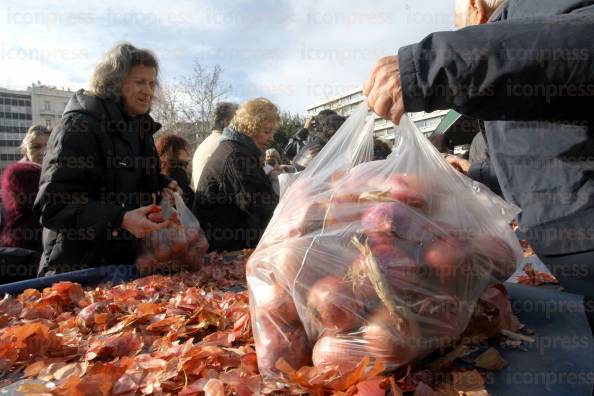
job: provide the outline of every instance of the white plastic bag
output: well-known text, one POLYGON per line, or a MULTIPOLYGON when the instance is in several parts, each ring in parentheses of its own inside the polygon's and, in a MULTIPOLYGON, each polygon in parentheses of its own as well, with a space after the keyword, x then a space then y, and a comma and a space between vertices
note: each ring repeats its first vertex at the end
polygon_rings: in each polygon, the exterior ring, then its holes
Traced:
POLYGON ((175 272, 181 270, 198 270, 203 263, 204 258, 209 246, 206 237, 193 213, 185 204, 180 194, 173 193, 174 207, 168 198, 163 199, 160 206, 163 220, 172 219, 172 226, 150 234, 144 239, 144 252, 136 259, 136 266, 142 274, 151 273, 156 271, 167 272, 175 272))
POLYGON ((336 370, 343 374, 354 368, 364 357, 383 361, 387 368, 394 368, 420 358, 440 346, 456 339, 465 328, 480 294, 487 286, 507 279, 514 271, 521 254, 520 246, 509 225, 517 210, 477 183, 473 182, 452 168, 408 118, 404 117, 397 132, 398 138, 393 152, 386 160, 369 162, 373 154, 373 116, 369 116, 364 102, 345 123, 309 166, 292 184, 283 197, 260 243, 246 265, 254 334, 260 372, 266 377, 279 376, 275 366, 281 357, 295 368, 312 364, 321 369, 336 370))

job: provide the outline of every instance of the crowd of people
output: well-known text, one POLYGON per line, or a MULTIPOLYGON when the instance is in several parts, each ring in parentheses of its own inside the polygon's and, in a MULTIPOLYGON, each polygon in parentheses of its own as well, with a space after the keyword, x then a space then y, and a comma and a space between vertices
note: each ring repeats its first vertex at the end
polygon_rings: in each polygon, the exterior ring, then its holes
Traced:
POLYGON ((294 153, 303 159, 299 165, 290 162, 275 149, 270 148, 280 121, 277 105, 264 98, 249 100, 240 105, 224 102, 217 104, 212 115, 212 132, 193 152, 185 139, 175 134, 161 131, 161 125, 149 115, 159 84, 159 66, 156 56, 150 51, 125 43, 113 47, 96 66, 90 78, 90 89, 77 91, 67 104, 60 123, 53 130, 37 125, 30 127, 22 143, 23 158, 6 169, 2 176, 2 226, 0 237, 2 283, 105 265, 131 264, 141 251, 143 237, 170 226, 168 221, 153 221, 149 215, 152 207, 174 191, 181 194, 187 207, 193 211, 207 237, 211 250, 232 251, 255 247, 271 218, 279 199, 279 174, 302 170, 344 122, 344 118, 330 111, 317 116, 321 129, 312 123, 308 139, 294 153), (322 120, 330 112, 329 122, 322 120))
MULTIPOLYGON (((212 116, 212 132, 193 154, 184 138, 167 133, 153 140, 161 125, 149 115, 159 82, 159 64, 153 52, 123 43, 112 48, 93 70, 90 89, 74 93, 59 124, 52 132, 40 126, 31 127, 22 143, 23 159, 6 169, 2 178, 3 223, 0 239, 4 247, 25 249, 40 253, 39 274, 43 275, 108 264, 132 263, 144 236, 169 226, 167 222, 152 222, 147 215, 152 204, 160 200, 165 191, 181 193, 205 232, 212 250, 255 248, 279 200, 279 174, 304 170, 346 119, 329 109, 307 120, 303 128, 294 134, 282 154, 270 148, 280 121, 278 106, 262 97, 241 104, 219 103, 212 116)), ((403 113, 451 109, 482 121, 474 152, 483 154, 468 161, 449 156, 448 161, 461 171, 493 188, 509 201, 523 208, 518 224, 537 253, 567 289, 592 299, 594 278, 594 235, 592 231, 594 199, 592 120, 585 106, 591 103, 592 94, 574 95, 564 87, 592 87, 594 60, 592 53, 592 2, 577 0, 546 2, 536 0, 456 0, 457 31, 433 33, 419 43, 400 48, 398 55, 381 58, 373 68, 363 89, 373 112, 398 124, 403 113), (557 87, 554 95, 523 94, 525 86, 557 87), (586 56, 547 58, 550 48, 559 48, 586 56), (578 237, 567 237, 563 230, 578 232, 578 237)), ((386 158, 391 149, 376 140, 375 158, 386 158)))

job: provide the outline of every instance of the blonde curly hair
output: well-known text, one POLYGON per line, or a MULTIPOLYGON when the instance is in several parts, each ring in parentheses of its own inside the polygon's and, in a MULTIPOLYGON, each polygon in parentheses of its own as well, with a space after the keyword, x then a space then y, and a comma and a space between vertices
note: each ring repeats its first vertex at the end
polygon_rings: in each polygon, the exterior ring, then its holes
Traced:
POLYGON ((240 105, 231 123, 231 125, 235 130, 248 136, 253 137, 259 134, 265 123, 272 121, 277 124, 280 122, 280 116, 277 106, 267 99, 263 98, 257 98, 252 100, 247 101, 240 105))

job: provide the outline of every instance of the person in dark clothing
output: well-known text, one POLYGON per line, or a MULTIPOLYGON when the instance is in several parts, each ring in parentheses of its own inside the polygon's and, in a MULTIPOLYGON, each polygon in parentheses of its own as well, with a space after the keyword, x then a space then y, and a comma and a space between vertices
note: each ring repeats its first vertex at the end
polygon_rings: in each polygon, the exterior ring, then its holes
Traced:
POLYGON ((111 264, 129 264, 135 261, 141 239, 147 234, 169 226, 168 222, 155 223, 149 219, 150 205, 163 188, 178 190, 177 184, 160 173, 160 166, 152 135, 161 127, 148 115, 157 83, 158 65, 156 58, 150 51, 136 48, 128 43, 114 46, 96 67, 91 79, 91 92, 80 90, 73 95, 65 109, 62 119, 51 134, 43 164, 40 185, 34 208, 39 214, 44 230, 44 250, 40 265, 40 274, 49 274, 111 264))
POLYGON ((471 144, 469 154, 468 160, 454 155, 447 155, 446 160, 458 170, 472 179, 482 183, 488 187, 492 191, 499 196, 503 196, 499 183, 491 165, 491 161, 484 135, 482 131, 475 135, 471 144))
POLYGON ((274 191, 270 180, 264 172, 261 160, 263 150, 274 141, 274 133, 280 121, 277 106, 262 97, 243 103, 239 108, 230 126, 224 129, 222 139, 205 166, 197 187, 193 210, 207 236, 211 250, 230 251, 256 247, 271 218, 278 201, 278 196, 274 191))
POLYGON ((292 136, 284 150, 285 157, 292 161, 302 148, 309 142, 314 139, 315 133, 320 131, 320 126, 326 117, 337 115, 335 111, 328 109, 320 111, 316 116, 311 116, 306 119, 304 126, 292 136))
POLYGON ((33 212, 33 206, 38 189, 41 171, 41 164, 51 130, 43 125, 34 125, 28 129, 21 146, 22 159, 12 164, 5 169, 2 175, 2 230, 0 236, 0 284, 10 283, 33 278, 37 275, 42 248, 42 227, 38 219, 33 212))
POLYGON ((594 0, 508 0, 494 14, 490 23, 468 27, 458 31, 433 33, 419 43, 401 48, 396 56, 383 58, 374 67, 364 88, 371 107, 381 116, 398 122, 403 112, 428 111, 451 108, 463 114, 485 121, 486 138, 492 165, 506 199, 522 208, 518 221, 522 231, 538 255, 568 291, 584 295, 591 301, 594 296, 594 229, 594 126, 590 109, 594 94, 594 0))
POLYGON ((188 149, 188 142, 183 138, 179 136, 171 134, 166 134, 159 137, 156 142, 156 147, 160 160, 162 173, 172 178, 179 186, 183 192, 184 201, 189 208, 192 208, 194 196, 194 192, 190 186, 190 181, 188 172, 190 161, 188 149))
POLYGON ((305 145, 298 153, 293 160, 293 164, 298 171, 304 170, 318 154, 330 139, 342 125, 346 119, 345 117, 338 115, 331 115, 323 118, 319 123, 319 132, 309 141, 305 145))
POLYGON ((33 213, 33 205, 38 191, 41 172, 41 165, 51 130, 43 125, 32 125, 27 132, 21 146, 23 158, 7 167, 2 174, 2 205, 3 215, 2 230, 0 236, 0 246, 22 248, 42 252, 42 227, 38 219, 33 213))
POLYGON ((392 151, 389 145, 380 139, 374 138, 373 143, 373 160, 383 160, 385 159, 390 155, 392 151))

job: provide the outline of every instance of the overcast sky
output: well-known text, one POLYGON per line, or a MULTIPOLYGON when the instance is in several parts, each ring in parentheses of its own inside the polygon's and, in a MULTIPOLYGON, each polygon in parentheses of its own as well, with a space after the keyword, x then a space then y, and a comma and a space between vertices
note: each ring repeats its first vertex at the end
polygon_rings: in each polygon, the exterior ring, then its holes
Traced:
POLYGON ((21 90, 39 80, 44 84, 75 89, 85 87, 93 66, 105 51, 117 42, 126 41, 155 51, 161 63, 162 79, 165 84, 191 71, 192 63, 196 59, 206 66, 220 64, 223 69, 223 79, 234 87, 229 99, 238 101, 257 96, 269 97, 284 110, 303 113, 306 107, 362 85, 373 63, 382 56, 396 53, 399 47, 418 41, 431 32, 453 29, 454 0, 378 0, 371 2, 348 0, 234 0, 222 1, 200 0, 137 1, 121 0, 83 1, 79 0, 45 1, 3 1, 3 9, 0 13, 0 86, 21 90))

